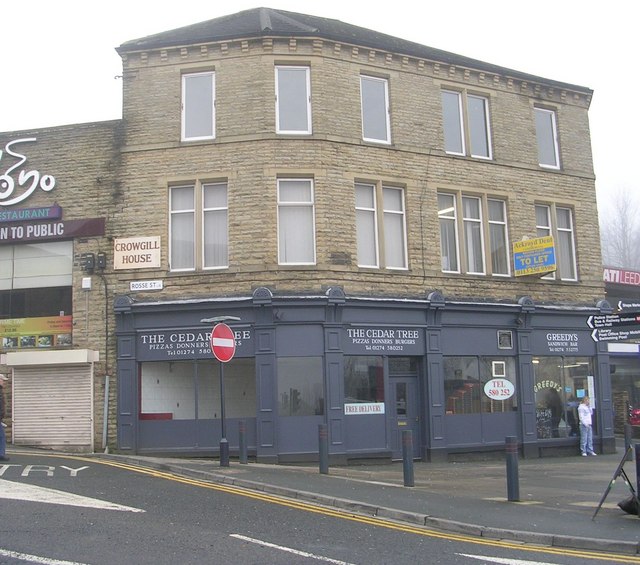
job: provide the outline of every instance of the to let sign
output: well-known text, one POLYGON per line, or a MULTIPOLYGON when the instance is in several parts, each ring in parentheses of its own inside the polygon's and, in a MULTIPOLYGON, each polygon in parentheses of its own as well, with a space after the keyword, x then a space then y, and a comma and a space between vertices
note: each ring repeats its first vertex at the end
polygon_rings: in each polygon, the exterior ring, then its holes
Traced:
POLYGON ((552 236, 546 236, 515 242, 513 243, 514 273, 515 277, 538 274, 545 274, 556 270, 556 265, 554 241, 552 236))
POLYGON ((223 323, 218 323, 213 329, 211 336, 211 347, 214 357, 222 362, 227 362, 231 360, 235 353, 235 336, 230 327, 223 323))

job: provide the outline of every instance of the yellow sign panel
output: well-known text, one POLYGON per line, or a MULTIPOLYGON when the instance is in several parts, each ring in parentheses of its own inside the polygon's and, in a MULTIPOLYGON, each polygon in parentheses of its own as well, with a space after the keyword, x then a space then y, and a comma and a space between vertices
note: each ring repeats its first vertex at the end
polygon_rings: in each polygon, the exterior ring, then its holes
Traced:
POLYGON ((556 271, 556 265, 554 241, 552 236, 541 237, 524 240, 513 243, 514 271, 514 276, 522 276, 536 274, 543 274, 556 271))

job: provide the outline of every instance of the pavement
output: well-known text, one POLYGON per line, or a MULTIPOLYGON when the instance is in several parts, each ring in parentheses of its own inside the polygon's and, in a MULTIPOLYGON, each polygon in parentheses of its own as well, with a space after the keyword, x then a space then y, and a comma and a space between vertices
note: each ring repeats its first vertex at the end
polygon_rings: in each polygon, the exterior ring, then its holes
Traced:
MULTIPOLYGON (((413 486, 405 486, 405 469, 402 462, 339 466, 330 466, 326 474, 320 472, 319 465, 271 465, 251 462, 244 464, 232 458, 228 467, 222 467, 217 459, 174 458, 103 454, 96 456, 165 471, 178 475, 230 485, 391 520, 459 534, 551 546, 630 554, 640 554, 640 517, 622 511, 617 504, 632 493, 618 469, 625 455, 622 444, 615 454, 584 457, 578 456, 549 457, 540 459, 518 459, 516 475, 512 471, 508 489, 506 459, 430 463, 413 462, 413 486), (518 501, 508 501, 518 491, 518 501)), ((637 485, 635 457, 621 467, 635 490, 637 485)))

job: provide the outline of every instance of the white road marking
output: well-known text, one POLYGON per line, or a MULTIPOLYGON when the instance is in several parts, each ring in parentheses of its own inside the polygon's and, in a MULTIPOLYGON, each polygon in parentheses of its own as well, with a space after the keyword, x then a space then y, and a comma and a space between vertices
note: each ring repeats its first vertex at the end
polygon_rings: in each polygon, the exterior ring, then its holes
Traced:
POLYGON ((230 534, 231 537, 251 543, 275 549, 292 554, 338 565, 353 565, 351 563, 322 556, 291 548, 270 543, 238 534, 230 534))
POLYGON ((82 563, 70 561, 53 559, 44 557, 38 556, 7 550, 0 548, 0 557, 7 557, 20 560, 43 565, 87 565, 82 563))
POLYGON ((134 512, 146 512, 141 509, 121 505, 97 499, 86 497, 52 489, 4 480, 0 480, 0 499, 22 500, 50 504, 55 504, 111 510, 134 512))
POLYGON ((511 559, 504 558, 483 556, 479 555, 463 554, 456 554, 458 555, 466 557, 473 559, 481 560, 485 562, 496 563, 504 565, 558 565, 556 564, 547 562, 531 561, 527 560, 511 559))

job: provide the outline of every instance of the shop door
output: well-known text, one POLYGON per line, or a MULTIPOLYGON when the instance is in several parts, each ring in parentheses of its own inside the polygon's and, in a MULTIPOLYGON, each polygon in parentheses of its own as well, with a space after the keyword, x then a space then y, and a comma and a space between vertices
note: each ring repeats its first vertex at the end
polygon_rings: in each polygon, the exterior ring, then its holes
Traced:
POLYGON ((412 433, 413 451, 413 458, 421 458, 421 430, 419 412, 419 389, 417 376, 394 376, 390 378, 391 392, 391 399, 390 408, 392 412, 390 419, 391 423, 391 446, 393 459, 402 459, 403 453, 402 432, 409 429, 412 433))

